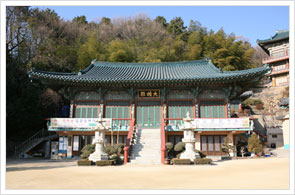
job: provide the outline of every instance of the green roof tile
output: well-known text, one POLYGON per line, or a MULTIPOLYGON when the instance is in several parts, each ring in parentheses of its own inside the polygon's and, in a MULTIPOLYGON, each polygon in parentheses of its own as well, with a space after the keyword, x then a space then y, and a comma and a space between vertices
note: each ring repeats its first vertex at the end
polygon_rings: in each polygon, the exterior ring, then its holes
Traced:
POLYGON ((69 83, 94 83, 98 84, 115 83, 142 83, 151 82, 155 83, 158 82, 162 83, 175 82, 235 82, 248 80, 263 76, 271 69, 266 66, 247 70, 235 71, 222 71, 216 68, 208 58, 204 60, 178 62, 145 63, 120 63, 108 62, 92 61, 92 64, 87 68, 77 73, 62 73, 50 72, 35 70, 29 72, 29 77, 44 80, 59 81, 69 83))
POLYGON ((288 39, 289 37, 289 30, 284 30, 282 31, 277 31, 275 35, 268 39, 262 40, 257 39, 257 43, 259 44, 264 43, 262 44, 269 43, 285 39, 288 39))

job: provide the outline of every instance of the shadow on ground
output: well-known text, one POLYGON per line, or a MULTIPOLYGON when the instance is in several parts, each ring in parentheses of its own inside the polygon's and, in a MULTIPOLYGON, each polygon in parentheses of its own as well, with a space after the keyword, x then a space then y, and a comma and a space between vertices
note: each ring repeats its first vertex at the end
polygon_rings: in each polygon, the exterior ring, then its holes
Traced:
POLYGON ((6 172, 20 171, 33 170, 53 169, 58 168, 62 168, 75 166, 77 165, 70 165, 62 166, 58 165, 60 166, 40 166, 24 167, 8 167, 6 168, 6 172))

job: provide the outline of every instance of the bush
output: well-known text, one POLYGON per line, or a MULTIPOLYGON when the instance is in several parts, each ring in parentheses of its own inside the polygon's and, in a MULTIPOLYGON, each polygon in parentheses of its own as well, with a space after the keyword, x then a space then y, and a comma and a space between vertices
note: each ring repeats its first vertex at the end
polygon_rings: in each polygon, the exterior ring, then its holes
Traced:
POLYGON ((199 154, 201 158, 205 158, 207 156, 205 154, 198 150, 195 150, 195 152, 199 154))
POLYGON ((253 133, 248 140, 248 151, 250 152, 254 152, 256 154, 260 153, 261 151, 262 153, 262 146, 261 142, 258 137, 255 133, 253 133))
POLYGON ((81 158, 83 159, 87 159, 91 153, 95 152, 95 144, 89 144, 87 145, 86 145, 82 148, 81 153, 82 151, 81 158))
POLYGON ((108 155, 117 154, 118 151, 116 147, 114 146, 107 146, 105 147, 104 148, 104 153, 105 151, 108 155))
POLYGON ((229 143, 231 143, 231 139, 230 141, 229 137, 225 137, 224 139, 224 143, 222 145, 222 152, 223 152, 227 153, 230 158, 230 152, 235 152, 235 146, 234 146, 229 143))
POLYGON ((115 164, 115 161, 113 160, 99 160, 101 161, 96 161, 96 165, 99 166, 106 166, 115 164))
POLYGON ((191 163, 190 159, 180 159, 174 158, 173 160, 172 158, 172 163, 175 165, 187 165, 191 164, 191 163))
POLYGON ((181 142, 177 143, 174 147, 174 151, 178 153, 180 153, 184 151, 185 149, 185 143, 184 142, 181 142))
POLYGON ((88 166, 92 165, 92 161, 88 160, 78 160, 77 162, 78 166, 88 166))
POLYGON ((263 102, 261 101, 263 100, 250 98, 245 100, 242 102, 242 104, 247 105, 255 105, 262 104, 263 106, 263 102))
POLYGON ((123 150, 125 145, 121 143, 116 145, 117 153, 122 154, 124 154, 124 150, 123 150))
POLYGON ((211 164, 212 160, 212 159, 207 158, 203 158, 201 159, 194 159, 194 164, 211 164))
POLYGON ((173 156, 174 150, 173 151, 174 144, 170 142, 167 142, 166 145, 166 151, 169 159, 170 158, 173 156))
POLYGON ((113 154, 110 156, 110 160, 114 160, 114 164, 122 164, 123 162, 118 154, 113 154))

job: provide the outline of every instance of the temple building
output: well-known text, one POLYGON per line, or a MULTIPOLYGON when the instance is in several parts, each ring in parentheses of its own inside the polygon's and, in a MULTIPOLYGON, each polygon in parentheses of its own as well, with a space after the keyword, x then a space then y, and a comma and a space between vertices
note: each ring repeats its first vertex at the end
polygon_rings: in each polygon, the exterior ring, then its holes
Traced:
POLYGON ((103 62, 93 60, 88 68, 77 73, 60 73, 35 70, 30 71, 29 75, 32 80, 37 79, 62 94, 70 101, 69 118, 51 118, 48 127, 48 131, 56 131, 59 135, 59 154, 69 157, 80 155, 80 151, 84 145, 92 143, 95 133, 90 129, 100 113, 105 118, 112 118, 112 127, 106 134, 107 144, 125 143, 126 161, 135 162, 141 159, 145 162, 163 163, 166 156, 165 151, 165 142, 171 142, 175 144, 181 141, 183 137, 183 132, 180 127, 188 112, 196 124, 195 135, 195 148, 210 156, 220 156, 225 155, 221 149, 224 137, 228 136, 234 146, 240 141, 246 139, 247 135, 253 131, 253 126, 249 117, 238 118, 237 115, 241 108, 240 95, 250 87, 254 85, 266 74, 270 72, 270 68, 266 66, 240 71, 223 71, 215 67, 209 58, 195 61, 147 63, 125 63, 103 62), (143 159, 146 154, 147 158, 143 159))
POLYGON ((272 79, 272 83, 270 84, 274 87, 279 86, 288 86, 289 84, 289 30, 284 30, 282 31, 276 31, 275 35, 268 39, 262 40, 257 40, 257 44, 266 52, 269 57, 263 59, 262 63, 265 64, 269 64, 272 69, 271 73, 266 76, 268 76, 272 79))

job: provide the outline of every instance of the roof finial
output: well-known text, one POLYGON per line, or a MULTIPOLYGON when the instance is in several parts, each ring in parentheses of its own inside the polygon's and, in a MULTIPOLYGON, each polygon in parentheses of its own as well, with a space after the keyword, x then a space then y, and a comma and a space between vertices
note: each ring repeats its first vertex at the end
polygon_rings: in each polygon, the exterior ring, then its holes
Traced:
POLYGON ((94 64, 97 60, 98 59, 93 59, 91 62, 91 64, 94 64))

